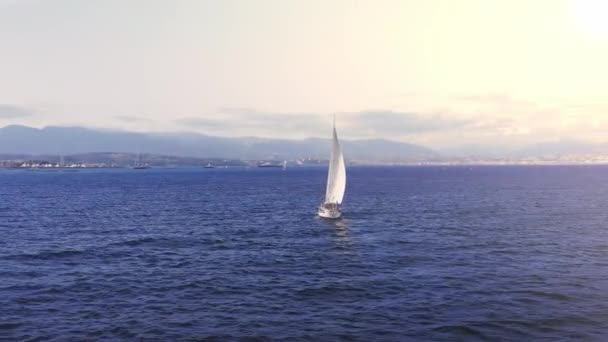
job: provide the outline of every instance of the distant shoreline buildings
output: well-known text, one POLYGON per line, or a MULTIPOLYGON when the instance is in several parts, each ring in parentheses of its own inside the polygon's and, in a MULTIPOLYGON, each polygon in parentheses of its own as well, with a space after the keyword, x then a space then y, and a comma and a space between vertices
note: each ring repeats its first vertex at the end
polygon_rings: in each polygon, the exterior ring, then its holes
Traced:
MULTIPOLYGON (((55 156, 23 156, 23 155, 12 157, 6 155, 0 157, 0 168, 25 169, 68 169, 91 168, 135 168, 137 164, 129 154, 115 153, 92 153, 87 154, 68 156, 63 157, 55 156)), ((185 167, 255 167, 266 168, 275 166, 280 167, 287 166, 322 165, 326 164, 327 160, 309 157, 292 160, 278 159, 273 157, 265 159, 248 160, 232 159, 208 158, 180 157, 149 154, 145 157, 145 166, 166 168, 185 167)))
MULTIPOLYGON (((562 156, 535 158, 493 158, 471 157, 457 157, 435 158, 431 160, 391 161, 382 162, 359 160, 347 160, 348 165, 409 166, 448 166, 471 165, 595 165, 608 164, 608 155, 602 156, 582 156, 576 155, 570 156, 562 156)), ((133 159, 130 155, 114 153, 91 153, 60 158, 59 156, 24 156, 14 157, 4 156, 0 157, 0 168, 25 169, 73 169, 96 168, 129 168, 134 166, 133 159)), ((210 165, 217 167, 263 167, 289 165, 290 167, 322 165, 327 164, 327 160, 313 157, 300 158, 292 160, 279 159, 275 156, 267 159, 251 160, 208 158, 201 158, 166 156, 150 154, 146 156, 146 165, 161 168, 190 167, 204 167, 210 165)))

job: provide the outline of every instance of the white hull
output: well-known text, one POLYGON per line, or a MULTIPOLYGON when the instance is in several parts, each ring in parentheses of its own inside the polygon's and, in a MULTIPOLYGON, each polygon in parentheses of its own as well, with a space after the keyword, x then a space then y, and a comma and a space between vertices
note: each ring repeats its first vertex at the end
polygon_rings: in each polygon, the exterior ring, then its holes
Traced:
POLYGON ((322 207, 319 207, 318 211, 318 215, 323 218, 332 219, 337 219, 341 217, 342 215, 341 211, 339 209, 335 208, 330 209, 322 207))

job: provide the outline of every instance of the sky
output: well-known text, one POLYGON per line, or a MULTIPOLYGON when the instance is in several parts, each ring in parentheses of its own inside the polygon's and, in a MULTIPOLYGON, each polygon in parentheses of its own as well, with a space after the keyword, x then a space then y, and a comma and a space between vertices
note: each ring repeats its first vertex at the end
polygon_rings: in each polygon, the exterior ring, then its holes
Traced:
POLYGON ((298 138, 328 136, 334 113, 341 137, 362 139, 384 138, 436 147, 503 144, 516 145, 571 139, 605 143, 608 121, 608 1, 598 0, 392 0, 221 0, 0 0, 0 126, 19 124, 37 127, 64 125, 152 132, 197 132, 211 135, 298 138))

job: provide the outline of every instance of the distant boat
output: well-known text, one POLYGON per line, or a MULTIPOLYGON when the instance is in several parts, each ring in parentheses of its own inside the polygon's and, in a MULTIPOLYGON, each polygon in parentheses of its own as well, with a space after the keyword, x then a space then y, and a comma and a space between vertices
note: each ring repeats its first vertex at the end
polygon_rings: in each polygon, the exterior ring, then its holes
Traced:
POLYGON ((204 168, 209 169, 211 169, 215 167, 210 163, 209 163, 205 166, 204 167, 204 168))
POLYGON ((257 166, 261 168, 280 168, 284 166, 281 164, 270 162, 261 162, 260 164, 259 162, 257 166))
POLYGON ((340 218, 342 214, 340 206, 342 203, 345 192, 346 184, 346 169, 343 154, 339 142, 335 125, 335 116, 334 118, 333 133, 331 151, 328 173, 326 192, 324 202, 318 207, 318 215, 323 218, 335 219, 340 218))
POLYGON ((282 166, 283 170, 286 170, 287 168, 287 162, 288 161, 284 160, 282 166))
POLYGON ((150 166, 141 162, 141 156, 139 152, 138 151, 134 166, 131 168, 138 170, 149 169, 150 167, 150 166))

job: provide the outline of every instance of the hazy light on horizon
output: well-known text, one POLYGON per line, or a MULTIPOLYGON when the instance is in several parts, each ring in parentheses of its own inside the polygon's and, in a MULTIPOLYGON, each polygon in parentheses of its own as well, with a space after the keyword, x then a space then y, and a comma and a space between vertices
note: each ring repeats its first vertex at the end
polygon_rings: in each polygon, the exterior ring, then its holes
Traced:
POLYGON ((602 141, 608 126, 608 103, 605 99, 608 86, 608 23, 605 19, 608 3, 599 0, 427 1, 291 1, 269 0, 186 1, 100 0, 82 1, 0 0, 0 124, 55 125, 78 125, 146 131, 190 131, 227 136, 254 135, 277 137, 326 136, 332 113, 338 113, 343 136, 357 138, 388 138, 436 146, 489 143, 521 143, 568 138, 602 141))

